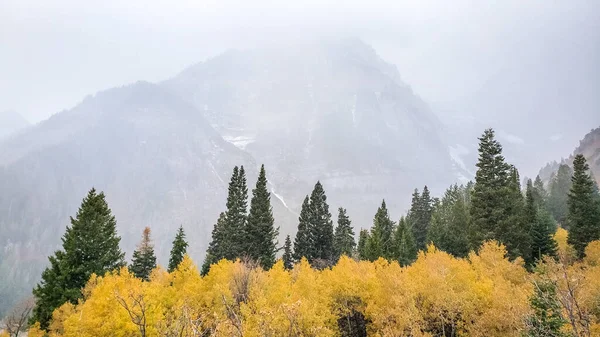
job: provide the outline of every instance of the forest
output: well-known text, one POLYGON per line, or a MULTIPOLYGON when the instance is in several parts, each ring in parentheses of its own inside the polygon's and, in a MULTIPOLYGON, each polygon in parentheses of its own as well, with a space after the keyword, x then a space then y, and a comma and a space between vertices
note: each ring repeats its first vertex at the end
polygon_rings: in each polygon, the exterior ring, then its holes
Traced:
MULTIPOLYGON (((188 244, 183 227, 176 231, 168 267, 157 266, 150 227, 146 229, 129 265, 124 259, 114 218, 102 192, 91 189, 62 238, 63 248, 54 254, 33 293, 35 302, 27 307, 32 313, 28 324, 6 327, 2 334, 16 336, 29 324, 27 336, 428 336, 600 336, 600 193, 583 155, 576 155, 572 167, 563 164, 546 185, 539 177, 521 184, 518 170, 507 162, 492 129, 487 129, 479 139, 479 157, 475 180, 465 185, 451 185, 441 197, 432 197, 427 187, 414 191, 410 211, 396 222, 391 219, 384 200, 375 213, 372 228, 356 233, 344 207, 338 209, 335 227, 323 185, 318 182, 302 204, 295 238, 287 236, 282 246, 278 242, 279 230, 273 217, 266 172, 263 165, 248 205, 248 189, 243 166, 233 168, 225 210, 217 219, 205 260, 199 267, 186 255, 188 244)), ((23 316, 21 310, 15 310, 11 317, 23 316)))

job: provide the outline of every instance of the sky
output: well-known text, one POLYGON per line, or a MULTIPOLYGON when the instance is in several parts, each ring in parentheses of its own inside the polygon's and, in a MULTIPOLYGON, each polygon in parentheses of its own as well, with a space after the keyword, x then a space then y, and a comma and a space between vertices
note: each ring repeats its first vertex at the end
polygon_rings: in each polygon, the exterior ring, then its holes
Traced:
POLYGON ((563 152, 572 149, 585 132, 600 124, 600 0, 551 1, 543 0, 519 1, 444 0, 404 1, 331 1, 129 0, 78 1, 74 0, 0 0, 0 111, 15 110, 34 123, 74 106, 86 96, 100 90, 141 80, 159 81, 172 77, 187 66, 214 56, 230 48, 252 48, 267 44, 307 39, 358 37, 372 46, 387 61, 397 66, 403 79, 425 100, 444 121, 470 120, 499 125, 508 142, 528 142, 528 130, 534 125, 563 152))

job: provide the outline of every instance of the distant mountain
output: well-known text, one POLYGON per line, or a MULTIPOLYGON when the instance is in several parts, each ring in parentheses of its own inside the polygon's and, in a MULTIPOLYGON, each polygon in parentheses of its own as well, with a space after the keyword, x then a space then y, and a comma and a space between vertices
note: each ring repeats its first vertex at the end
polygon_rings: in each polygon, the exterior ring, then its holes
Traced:
POLYGON ((0 139, 4 138, 24 129, 31 125, 26 119, 16 112, 11 110, 10 110, 0 112, 0 139))
POLYGON ((284 46, 276 48, 228 52, 187 69, 168 81, 158 84, 143 82, 104 91, 88 97, 74 108, 57 113, 49 119, 0 142, 0 296, 6 305, 30 290, 39 277, 49 255, 59 246, 62 232, 91 186, 106 192, 108 202, 116 217, 123 248, 131 254, 145 226, 152 227, 160 263, 165 263, 176 228, 182 224, 189 235, 191 256, 200 264, 209 241, 213 223, 224 209, 229 177, 234 165, 244 165, 247 169, 249 189, 253 188, 259 164, 265 163, 270 184, 276 222, 282 235, 295 233, 297 215, 303 198, 319 179, 324 185, 334 218, 338 206, 346 207, 356 229, 369 227, 377 207, 384 197, 395 219, 408 207, 412 190, 428 184, 435 193, 466 174, 450 153, 443 126, 424 102, 402 81, 396 68, 385 62, 368 46, 357 40, 284 46))
MULTIPOLYGON (((591 172, 595 179, 600 183, 600 126, 599 128, 593 129, 587 134, 586 134, 572 154, 566 159, 561 159, 561 162, 571 166, 575 155, 579 154, 583 154, 587 161, 591 172)), ((548 164, 540 170, 539 174, 542 180, 545 182, 549 181, 552 175, 557 172, 560 163, 555 161, 548 164)))

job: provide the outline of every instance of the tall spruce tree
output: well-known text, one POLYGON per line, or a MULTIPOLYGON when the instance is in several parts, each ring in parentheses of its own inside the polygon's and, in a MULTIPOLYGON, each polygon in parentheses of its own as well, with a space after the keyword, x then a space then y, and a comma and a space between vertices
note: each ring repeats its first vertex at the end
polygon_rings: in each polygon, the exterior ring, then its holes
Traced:
POLYGON ((589 167, 584 156, 580 154, 576 155, 573 163, 574 169, 572 180, 572 186, 568 196, 568 209, 567 220, 570 229, 567 242, 572 245, 575 249, 579 258, 583 258, 585 248, 589 242, 600 239, 600 207, 595 193, 595 183, 589 173, 589 167))
POLYGON ((506 198, 503 205, 501 206, 506 215, 504 219, 500 221, 497 231, 495 235, 496 239, 505 244, 509 257, 514 259, 519 256, 523 257, 526 262, 531 262, 531 241, 530 232, 533 223, 526 222, 523 217, 525 204, 520 185, 520 180, 518 171, 514 166, 510 166, 506 198))
POLYGON ((154 253, 154 247, 151 240, 150 235, 151 231, 149 227, 145 227, 144 232, 143 230, 142 240, 138 246, 138 247, 133 253, 132 263, 129 267, 130 272, 134 274, 134 276, 141 279, 145 281, 149 281, 152 270, 156 268, 156 257, 154 253))
POLYGON ((282 258, 284 267, 286 270, 290 270, 293 268, 294 260, 292 254, 292 245, 291 240, 289 235, 287 235, 286 238, 284 246, 284 253, 282 258))
POLYGON ((545 209, 547 208, 548 194, 545 187, 544 188, 544 184, 539 175, 537 175, 534 182, 533 181, 534 194, 534 198, 538 206, 543 208, 545 209))
POLYGON ((315 254, 312 258, 330 262, 334 260, 335 254, 333 243, 334 231, 326 195, 322 185, 318 180, 310 196, 309 219, 309 227, 311 230, 314 240, 312 249, 315 254))
POLYGON ((33 291, 36 301, 31 321, 38 322, 43 329, 47 329, 54 310, 66 302, 75 304, 82 296, 81 290, 85 285, 92 274, 103 275, 108 272, 125 266, 124 254, 119 247, 120 239, 116 231, 116 221, 107 204, 103 192, 98 193, 92 188, 83 200, 75 218, 71 218, 71 225, 67 227, 62 239, 62 250, 56 251, 54 256, 49 257, 50 265, 42 274, 42 280, 33 291))
POLYGON ((367 245, 370 252, 370 259, 374 260, 379 257, 383 257, 387 259, 390 259, 394 257, 394 242, 393 237, 394 227, 394 223, 390 218, 388 210, 384 199, 383 200, 374 217, 373 224, 367 245))
POLYGON ((367 242, 369 239, 369 231, 366 229, 361 229, 359 233, 359 239, 358 243, 357 248, 358 255, 360 260, 369 260, 369 258, 367 250, 366 251, 367 246, 367 242))
POLYGON ((313 233, 310 224, 310 201, 308 195, 304 199, 299 217, 298 229, 296 235, 294 242, 294 248, 293 257, 295 261, 300 261, 303 257, 310 261, 312 261, 315 255, 314 248, 314 242, 313 233))
POLYGON ((567 203, 568 195, 572 185, 571 176, 572 178, 573 173, 570 167, 566 164, 561 164, 556 174, 551 180, 549 184, 548 209, 556 220, 563 228, 568 229, 567 215, 568 211, 568 207, 567 203))
POLYGON ((511 169, 510 165, 506 164, 502 152, 502 146, 495 138, 493 129, 487 129, 479 139, 479 156, 475 181, 471 196, 471 205, 470 212, 471 218, 470 239, 472 248, 477 249, 485 240, 499 239, 499 235, 501 231, 500 225, 510 217, 511 205, 510 199, 511 193, 509 174, 511 169))
POLYGON ((351 222, 344 208, 340 207, 338 210, 338 217, 337 226, 335 230, 334 239, 334 245, 336 260, 342 255, 351 256, 356 246, 356 243, 354 238, 355 234, 353 229, 351 225, 351 222))
POLYGON ((413 232, 409 226, 408 223, 404 217, 401 217, 395 232, 394 237, 396 252, 396 258, 401 266, 405 266, 409 265, 416 260, 418 250, 414 239, 413 232))
POLYGON ((246 231, 246 252, 248 257, 256 261, 265 269, 270 269, 276 261, 277 239, 279 229, 275 228, 272 207, 270 201, 270 194, 267 188, 267 180, 264 166, 262 164, 255 188, 252 192, 253 194, 251 201, 250 209, 247 220, 246 231))
POLYGON ((453 255, 459 257, 463 257, 467 255, 469 250, 468 237, 468 231, 469 213, 466 194, 469 193, 466 188, 455 184, 447 189, 441 201, 434 203, 434 209, 427 237, 427 242, 433 243, 436 247, 453 255))
POLYGON ((413 231, 413 233, 418 249, 424 249, 426 245, 428 231, 433 211, 433 200, 431 197, 427 186, 425 186, 422 193, 420 195, 417 188, 415 189, 412 196, 411 207, 409 211, 408 220, 413 231))
POLYGON ((226 214, 223 212, 221 212, 217 221, 213 227, 212 234, 212 238, 207 250, 205 259, 201 269, 201 275, 207 275, 210 269, 211 265, 216 263, 220 260, 224 258, 223 247, 225 243, 226 239, 224 236, 225 233, 224 228, 226 225, 226 214))
POLYGON ((175 237, 170 254, 170 257, 168 267, 168 272, 170 273, 177 269, 177 268, 183 259, 187 251, 188 244, 185 238, 185 234, 182 226, 180 226, 175 237))
POLYGON ((527 183, 525 205, 523 217, 524 221, 531 229, 531 258, 527 263, 535 263, 545 255, 550 256, 556 256, 557 245, 553 238, 552 224, 550 215, 538 204, 540 201, 537 197, 537 192, 530 179, 527 183))

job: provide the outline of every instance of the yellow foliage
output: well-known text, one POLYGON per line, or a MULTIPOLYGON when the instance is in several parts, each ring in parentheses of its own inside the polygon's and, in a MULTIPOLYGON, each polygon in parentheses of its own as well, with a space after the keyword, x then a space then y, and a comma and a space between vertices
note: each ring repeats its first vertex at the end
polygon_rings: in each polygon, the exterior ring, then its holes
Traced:
MULTIPOLYGON (((201 277, 194 262, 186 255, 176 270, 171 273, 158 269, 153 272, 149 283, 136 278, 125 269, 101 277, 93 276, 84 290, 84 299, 77 305, 63 305, 54 314, 49 336, 200 336, 204 335, 257 337, 296 336, 339 336, 344 323, 353 320, 365 322, 368 336, 520 336, 524 333, 526 319, 531 313, 529 298, 532 294, 531 275, 525 270, 522 260, 508 261, 504 246, 488 241, 475 253, 464 259, 456 258, 430 245, 411 266, 402 267, 397 263, 380 259, 374 262, 358 261, 344 256, 331 269, 315 270, 303 259, 290 271, 285 270, 280 260, 268 272, 253 264, 223 260, 212 266, 207 276, 201 277)), ((600 311, 600 242, 594 242, 588 247, 586 260, 567 266, 550 259, 545 260, 546 275, 556 282, 561 302, 569 295, 569 284, 576 287, 572 294, 590 323, 589 331, 600 331, 598 315, 600 311)), ((31 327, 29 336, 39 337, 43 335, 38 326, 31 327)), ((571 323, 578 326, 583 323, 578 321, 571 323)))

